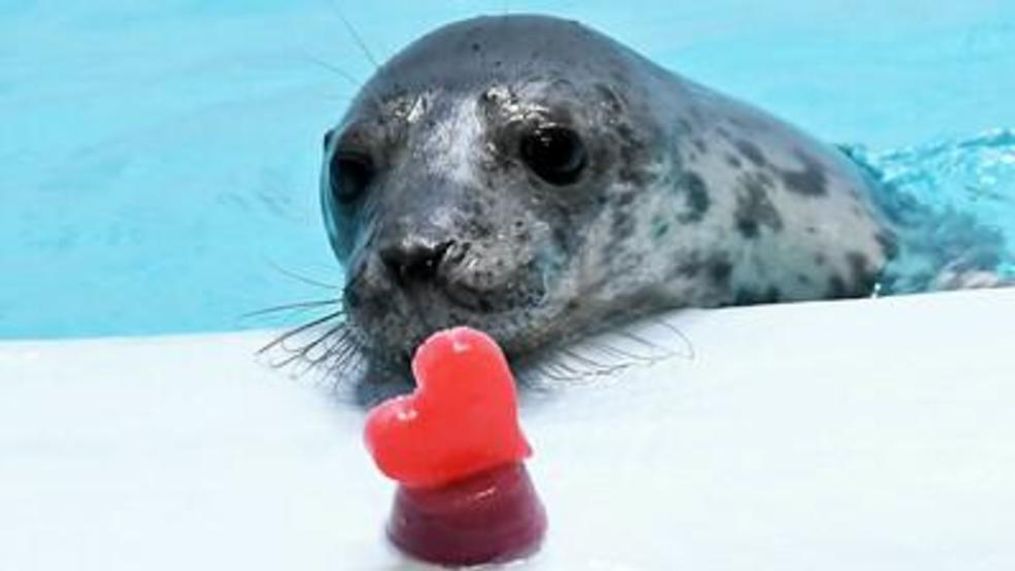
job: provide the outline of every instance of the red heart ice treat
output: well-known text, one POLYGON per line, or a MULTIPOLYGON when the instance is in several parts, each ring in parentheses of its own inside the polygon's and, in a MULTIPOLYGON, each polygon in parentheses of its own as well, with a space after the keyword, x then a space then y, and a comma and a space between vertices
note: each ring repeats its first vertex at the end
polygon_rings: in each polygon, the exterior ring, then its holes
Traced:
POLYGON ((433 334, 417 351, 411 367, 418 386, 413 394, 392 399, 373 409, 368 416, 365 434, 366 444, 379 468, 388 476, 409 488, 436 488, 496 467, 518 462, 530 455, 531 450, 518 425, 517 402, 514 380, 502 351, 490 337, 478 331, 462 327, 433 334))
POLYGON ((471 566, 497 562, 504 563, 528 556, 538 549, 547 526, 546 515, 523 463, 515 463, 495 468, 443 487, 430 489, 399 487, 388 527, 388 536, 398 548, 418 559, 443 565, 471 566))
POLYGON ((539 547, 547 525, 545 512, 522 461, 531 451, 518 426, 515 386, 506 359, 494 341, 484 334, 463 327, 434 334, 418 350, 412 365, 418 389, 411 395, 384 402, 368 415, 365 437, 367 445, 381 471, 400 483, 386 531, 391 541, 405 553, 422 560, 443 565, 471 565, 509 561, 524 557, 539 547))

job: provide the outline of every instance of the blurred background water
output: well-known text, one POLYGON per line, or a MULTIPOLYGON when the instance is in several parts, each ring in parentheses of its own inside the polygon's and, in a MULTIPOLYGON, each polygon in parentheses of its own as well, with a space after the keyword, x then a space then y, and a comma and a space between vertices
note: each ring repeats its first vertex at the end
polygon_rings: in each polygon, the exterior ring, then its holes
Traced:
POLYGON ((1013 275, 1010 244, 1015 242, 1015 135, 1006 128, 1015 127, 1015 3, 1003 0, 814 0, 715 0, 711 2, 507 1, 420 2, 377 0, 368 3, 284 0, 69 0, 61 3, 21 0, 0 0, 0 338, 42 338, 222 330, 262 326, 268 321, 241 318, 247 311, 334 294, 288 275, 294 273, 337 285, 342 271, 332 260, 318 215, 317 182, 321 134, 340 117, 348 100, 374 68, 342 21, 344 15, 377 59, 384 59, 426 31, 453 20, 481 14, 540 12, 575 18, 605 32, 680 73, 769 110, 828 141, 843 145, 885 183, 890 201, 902 212, 918 204, 925 249, 996 265, 996 271, 1013 275))

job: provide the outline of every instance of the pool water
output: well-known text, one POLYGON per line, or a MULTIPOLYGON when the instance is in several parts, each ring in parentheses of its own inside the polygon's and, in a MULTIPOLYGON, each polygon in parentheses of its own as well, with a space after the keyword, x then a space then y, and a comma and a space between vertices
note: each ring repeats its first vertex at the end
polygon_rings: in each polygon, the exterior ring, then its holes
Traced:
POLYGON ((842 145, 884 183, 883 203, 913 231, 907 239, 911 254, 893 268, 897 291, 921 290, 933 270, 949 259, 1015 277, 1015 131, 1015 27, 1015 3, 980 0, 961 2, 902 0, 814 1, 717 0, 712 2, 491 1, 339 3, 330 0, 152 1, 73 0, 56 4, 0 0, 0 338, 46 338, 226 330, 279 324, 265 316, 243 316, 274 305, 332 297, 343 276, 331 256, 319 218, 317 182, 321 137, 374 67, 369 58, 384 59, 421 34, 445 22, 484 13, 541 12, 576 18, 613 36, 677 72, 768 109, 824 139, 842 145), (364 51, 343 21, 343 14, 367 47, 364 51))

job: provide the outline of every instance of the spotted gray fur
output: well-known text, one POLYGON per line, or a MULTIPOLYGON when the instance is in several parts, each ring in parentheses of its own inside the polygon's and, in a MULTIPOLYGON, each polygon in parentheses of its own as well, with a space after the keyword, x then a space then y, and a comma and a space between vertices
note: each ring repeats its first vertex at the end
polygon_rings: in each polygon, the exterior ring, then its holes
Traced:
POLYGON ((467 324, 493 334, 513 360, 522 361, 549 347, 654 311, 690 306, 700 307, 868 295, 880 268, 893 253, 893 238, 871 206, 868 182, 840 152, 764 112, 672 73, 611 39, 574 22, 547 17, 516 15, 478 18, 448 25, 411 44, 379 69, 326 138, 321 188, 325 221, 333 249, 348 274, 343 293, 351 329, 371 362, 372 374, 385 370, 404 376, 411 350, 433 330, 467 324), (565 185, 548 184, 519 157, 519 139, 532 128, 559 125, 579 135, 587 156, 579 178, 565 185), (348 153, 369 157, 371 169, 355 199, 339 198, 346 176, 336 160, 348 153), (405 261, 427 251, 425 268, 405 261))

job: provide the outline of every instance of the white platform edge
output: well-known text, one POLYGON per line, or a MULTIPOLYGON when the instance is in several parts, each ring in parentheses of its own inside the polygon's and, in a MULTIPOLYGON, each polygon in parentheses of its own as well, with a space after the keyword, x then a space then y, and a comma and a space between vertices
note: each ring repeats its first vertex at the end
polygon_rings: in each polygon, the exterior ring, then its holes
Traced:
MULTIPOLYGON (((544 552, 524 567, 554 569, 1012 569, 1015 561, 1015 289, 866 300, 688 312, 667 317, 690 340, 695 356, 526 397, 522 420, 537 452, 530 466, 552 521, 544 552)), ((390 569, 411 566, 386 546, 381 533, 392 489, 374 470, 359 440, 363 412, 336 400, 322 385, 288 378, 251 358, 270 332, 135 339, 0 343, 0 569, 390 569)))

